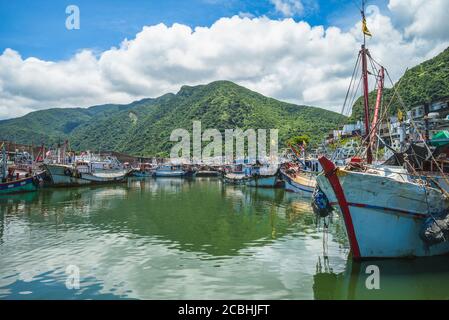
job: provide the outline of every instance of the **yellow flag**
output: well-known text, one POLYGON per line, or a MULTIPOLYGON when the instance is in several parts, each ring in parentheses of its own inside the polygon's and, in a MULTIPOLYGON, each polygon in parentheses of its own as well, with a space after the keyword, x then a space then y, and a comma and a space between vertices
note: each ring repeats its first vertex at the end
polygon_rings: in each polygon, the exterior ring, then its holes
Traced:
POLYGON ((401 110, 398 110, 398 121, 401 122, 403 121, 403 114, 401 110))
POLYGON ((372 35, 367 26, 366 20, 367 19, 363 18, 362 25, 362 32, 366 35, 371 37, 372 35))

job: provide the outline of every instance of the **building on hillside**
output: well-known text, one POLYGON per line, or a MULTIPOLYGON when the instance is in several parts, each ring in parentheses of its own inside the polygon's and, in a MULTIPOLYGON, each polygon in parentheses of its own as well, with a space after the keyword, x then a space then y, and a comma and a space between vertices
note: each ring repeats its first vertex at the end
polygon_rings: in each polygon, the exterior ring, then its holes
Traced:
POLYGON ((352 124, 347 124, 343 126, 342 132, 342 136, 344 137, 348 137, 359 136, 364 133, 364 127, 362 122, 360 121, 356 122, 358 123, 352 124))
POLYGON ((409 111, 407 113, 408 129, 409 127, 408 134, 410 139, 416 140, 420 140, 424 139, 428 141, 437 133, 443 130, 449 130, 449 96, 431 102, 418 105, 414 107, 409 111))
POLYGON ((363 122, 359 121, 357 123, 347 124, 343 126, 341 130, 332 130, 329 134, 325 141, 325 144, 330 144, 343 138, 349 138, 362 135, 364 131, 363 124, 363 122))
MULTIPOLYGON (((414 141, 418 142, 424 140, 429 141, 437 133, 441 131, 449 130, 449 96, 427 103, 423 103, 416 105, 407 112, 405 119, 401 123, 397 116, 392 116, 380 125, 378 133, 384 143, 390 146, 396 150, 400 150, 410 141, 414 141)), ((345 138, 365 135, 364 125, 362 121, 358 121, 356 124, 345 124, 341 130, 333 130, 326 139, 326 144, 332 143, 342 138, 345 138)))

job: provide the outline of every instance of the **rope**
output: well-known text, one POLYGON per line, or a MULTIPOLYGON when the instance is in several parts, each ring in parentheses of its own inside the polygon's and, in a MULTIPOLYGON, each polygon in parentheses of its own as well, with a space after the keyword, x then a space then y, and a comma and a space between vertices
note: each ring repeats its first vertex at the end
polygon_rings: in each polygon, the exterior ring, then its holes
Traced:
POLYGON ((344 111, 347 105, 347 101, 349 94, 351 90, 351 89, 355 74, 358 69, 360 61, 360 52, 359 54, 355 64, 351 78, 350 84, 346 93, 345 99, 342 108, 341 114, 345 115, 344 111))

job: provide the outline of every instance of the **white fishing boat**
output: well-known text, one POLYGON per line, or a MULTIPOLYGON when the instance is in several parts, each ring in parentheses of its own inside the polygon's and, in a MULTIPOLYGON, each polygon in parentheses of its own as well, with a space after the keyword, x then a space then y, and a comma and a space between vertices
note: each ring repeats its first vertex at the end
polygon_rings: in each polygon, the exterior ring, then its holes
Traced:
POLYGON ((105 170, 95 169, 95 164, 83 161, 79 161, 74 164, 54 164, 48 163, 43 165, 48 173, 54 186, 77 186, 93 184, 102 184, 124 182, 130 170, 124 169, 113 169, 105 170))
POLYGON ((77 186, 95 184, 102 184, 124 182, 130 171, 129 169, 125 169, 115 156, 104 156, 96 155, 90 152, 84 152, 77 156, 72 153, 66 153, 68 142, 66 141, 63 147, 54 152, 48 151, 44 160, 44 168, 50 177, 53 186, 77 186))
POLYGON ((341 211, 344 220, 351 249, 354 258, 388 258, 429 256, 449 253, 449 241, 431 245, 425 242, 421 236, 423 227, 426 220, 447 211, 449 207, 449 200, 441 190, 430 187, 423 182, 412 179, 405 169, 383 166, 368 166, 362 171, 354 171, 337 167, 323 156, 320 160, 325 172, 317 178, 317 185, 326 196, 331 206, 336 207, 341 211))
POLYGON ((224 182, 231 184, 241 184, 254 187, 263 187, 268 188, 276 186, 278 179, 278 166, 272 165, 271 166, 267 165, 236 165, 232 171, 224 175, 224 182))
POLYGON ((226 173, 223 178, 225 183, 231 184, 242 185, 246 183, 247 176, 246 175, 244 172, 228 172, 230 173, 226 173))
POLYGON ((159 167, 155 170, 154 175, 156 177, 165 177, 169 178, 169 177, 173 178, 178 177, 190 177, 195 175, 195 171, 187 170, 178 165, 164 165, 159 167))
MULTIPOLYGON (((377 128, 380 122, 378 118, 382 100, 384 73, 384 67, 375 62, 363 43, 356 65, 361 62, 364 108, 364 139, 365 145, 363 158, 355 158, 344 168, 338 167, 326 157, 318 158, 324 172, 317 177, 317 190, 314 196, 314 206, 320 214, 330 207, 336 208, 342 214, 352 254, 354 259, 420 257, 438 255, 449 253, 449 241, 447 241, 449 233, 449 201, 446 192, 418 176, 410 174, 405 168, 382 165, 373 165, 373 154, 371 149, 374 144, 377 128), (377 96, 373 119, 371 124, 368 94, 368 75, 375 75, 377 83, 377 96), (374 70, 367 72, 368 57, 374 70)), ((362 11, 364 34, 366 31, 364 12, 362 11)))
POLYGON ((220 171, 215 168, 211 166, 200 166, 197 168, 196 177, 217 177, 221 175, 220 171))

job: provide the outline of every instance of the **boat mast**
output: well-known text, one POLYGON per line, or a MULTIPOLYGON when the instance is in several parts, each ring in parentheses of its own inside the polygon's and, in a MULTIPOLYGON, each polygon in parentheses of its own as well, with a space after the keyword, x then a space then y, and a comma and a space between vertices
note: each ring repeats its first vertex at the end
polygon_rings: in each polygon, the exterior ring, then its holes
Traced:
POLYGON ((378 86, 376 102, 373 119, 371 126, 371 135, 370 140, 372 147, 374 144, 376 139, 377 125, 379 115, 379 111, 382 99, 384 82, 384 68, 385 67, 381 66, 378 76, 378 86))
POLYGON ((4 179, 6 178, 7 164, 7 156, 6 152, 5 141, 2 145, 2 179, 4 179))
MULTIPOLYGON (((368 81, 367 58, 368 51, 366 48, 366 35, 363 31, 363 42, 360 53, 362 57, 362 67, 363 83, 364 103, 365 137, 365 141, 367 148, 367 163, 370 164, 372 163, 372 155, 370 139, 370 128, 369 123, 370 119, 369 110, 369 94, 368 81)), ((362 8, 361 12, 362 18, 363 23, 365 23, 365 1, 363 0, 362 3, 362 8)))

